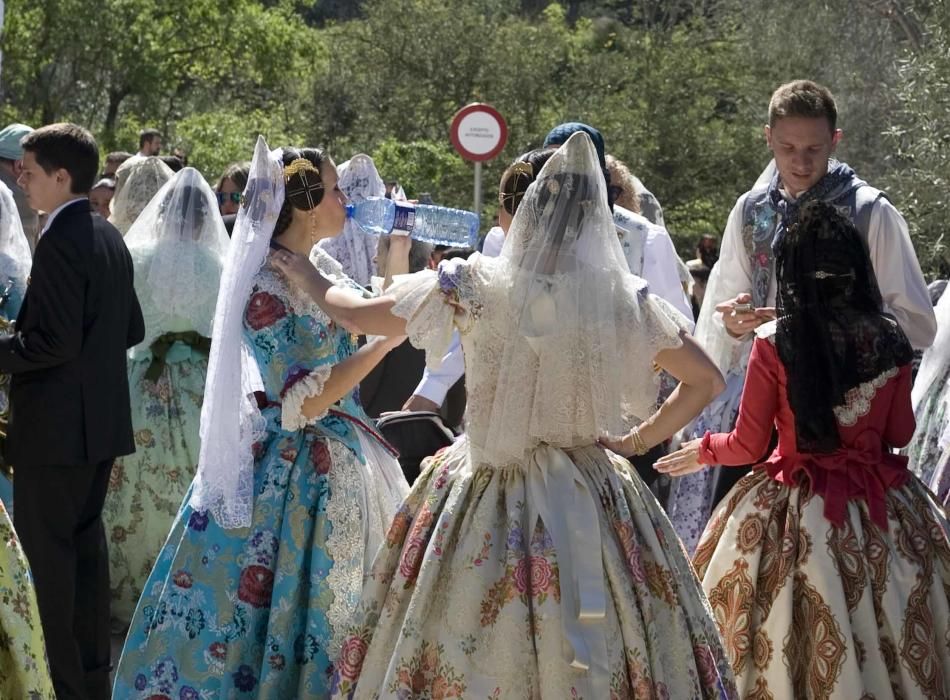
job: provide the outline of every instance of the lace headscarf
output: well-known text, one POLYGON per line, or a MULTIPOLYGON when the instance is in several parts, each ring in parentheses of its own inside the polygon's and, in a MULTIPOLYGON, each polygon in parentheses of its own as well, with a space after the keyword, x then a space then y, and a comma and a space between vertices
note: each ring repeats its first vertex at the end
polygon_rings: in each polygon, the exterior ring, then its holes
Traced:
MULTIPOLYGON (((208 338, 211 334, 213 313, 229 239, 219 212, 214 192, 198 171, 193 168, 185 168, 173 176, 158 192, 128 231, 125 240, 135 262, 136 285, 143 303, 163 316, 187 319, 195 331, 208 338)), ((150 328, 147 335, 158 335, 166 329, 150 328)))
POLYGON ((223 528, 247 527, 251 522, 253 503, 253 443, 263 434, 264 423, 253 396, 254 391, 263 389, 259 370, 243 340, 243 315, 257 274, 266 259, 270 241, 284 198, 284 182, 281 149, 269 150, 263 137, 258 137, 242 205, 238 214, 223 270, 214 318, 211 348, 200 427, 201 443, 198 468, 191 503, 197 510, 208 510, 223 528))
POLYGON ((23 231, 23 226, 10 188, 0 182, 0 291, 12 280, 13 284, 25 287, 27 278, 33 265, 33 257, 30 253, 30 246, 23 231))
POLYGON ((500 257, 483 265, 490 289, 504 290, 508 310, 502 319, 493 319, 499 350, 495 355, 499 373, 482 448, 486 460, 496 465, 519 461, 539 442, 562 447, 592 443, 603 431, 618 435, 633 421, 649 416, 655 407, 657 384, 651 361, 660 348, 678 344, 677 312, 658 310, 665 303, 647 295, 643 281, 629 273, 607 202, 606 183, 595 147, 585 131, 571 135, 544 165, 528 187, 514 217, 500 257))
POLYGON ((166 182, 175 174, 159 157, 133 157, 124 162, 116 171, 116 183, 114 195, 110 203, 111 215, 108 220, 124 235, 127 233, 136 219, 166 182))
MULTIPOLYGON (((377 237, 361 229, 354 219, 347 217, 342 234, 338 236, 321 240, 317 245, 342 265, 344 273, 350 278, 365 287, 369 285, 371 279, 376 273, 376 266, 373 261, 376 253, 377 237)), ((358 154, 337 167, 338 179, 338 186, 350 202, 359 202, 369 198, 381 198, 385 196, 385 184, 379 175, 372 159, 364 154, 358 154)))
POLYGON ((779 284, 776 345, 788 377, 787 390, 789 403, 795 416, 797 444, 799 452, 831 452, 841 446, 833 408, 844 405, 848 391, 894 368, 909 363, 914 355, 910 343, 893 318, 884 313, 882 298, 870 260, 858 231, 850 221, 825 202, 813 201, 803 205, 783 244, 776 267, 779 284))

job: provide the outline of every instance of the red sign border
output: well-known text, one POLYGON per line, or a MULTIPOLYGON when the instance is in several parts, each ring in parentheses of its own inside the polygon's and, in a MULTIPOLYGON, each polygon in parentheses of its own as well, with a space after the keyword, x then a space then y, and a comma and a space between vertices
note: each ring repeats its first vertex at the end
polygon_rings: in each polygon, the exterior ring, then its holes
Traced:
POLYGON ((477 162, 482 162, 491 160, 500 154, 507 142, 508 132, 507 123, 498 110, 490 105, 483 103, 472 103, 460 109, 453 117, 450 129, 450 137, 453 147, 464 159, 477 162), (487 113, 496 120, 500 127, 500 136, 499 143, 490 151, 483 154, 472 153, 463 147, 460 141, 458 133, 461 121, 467 116, 476 112, 483 112, 487 113))

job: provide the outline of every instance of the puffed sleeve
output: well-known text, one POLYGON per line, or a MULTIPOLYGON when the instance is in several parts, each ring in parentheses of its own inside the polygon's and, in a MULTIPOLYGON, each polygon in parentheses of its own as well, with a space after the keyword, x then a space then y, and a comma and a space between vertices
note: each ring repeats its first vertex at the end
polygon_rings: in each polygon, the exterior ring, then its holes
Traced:
POLYGON ((391 313, 407 320, 407 333, 412 344, 416 347, 425 350, 427 366, 434 369, 439 367, 451 344, 453 332, 457 326, 463 334, 478 317, 480 308, 475 268, 479 255, 475 254, 470 260, 456 259, 442 261, 436 271, 426 270, 407 275, 396 276, 386 294, 396 299, 391 313))

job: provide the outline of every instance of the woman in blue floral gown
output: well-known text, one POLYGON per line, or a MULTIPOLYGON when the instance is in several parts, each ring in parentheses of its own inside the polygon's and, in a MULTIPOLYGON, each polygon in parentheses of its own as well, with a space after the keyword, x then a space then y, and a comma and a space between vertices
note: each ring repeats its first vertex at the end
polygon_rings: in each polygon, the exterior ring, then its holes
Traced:
MULTIPOLYGON (((269 151, 260 139, 222 278, 201 425, 202 445, 198 473, 139 601, 116 675, 115 699, 319 698, 327 696, 334 659, 357 604, 365 574, 396 508, 408 489, 393 455, 369 426, 354 391, 359 381, 402 338, 372 340, 360 350, 351 335, 331 322, 309 297, 292 289, 266 256, 268 246, 309 254, 314 240, 340 232, 345 215, 333 161, 317 149, 269 151)), ((319 254, 318 266, 340 284, 348 284, 337 263, 319 254)))
POLYGON ((125 238, 134 263, 136 289, 146 323, 146 339, 130 350, 128 368, 136 452, 115 461, 103 513, 109 547, 112 623, 124 631, 130 621, 140 594, 197 469, 199 449, 199 421, 205 383, 214 307, 229 239, 218 210, 215 195, 198 171, 186 167, 165 184, 139 216, 125 238))

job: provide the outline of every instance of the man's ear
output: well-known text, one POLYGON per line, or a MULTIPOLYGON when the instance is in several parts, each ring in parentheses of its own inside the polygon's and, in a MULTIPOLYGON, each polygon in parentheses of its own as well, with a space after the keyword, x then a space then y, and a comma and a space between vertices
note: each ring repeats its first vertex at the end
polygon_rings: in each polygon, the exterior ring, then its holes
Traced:
POLYGON ((840 129, 835 129, 832 140, 832 151, 834 151, 839 144, 843 136, 843 131, 840 129))

